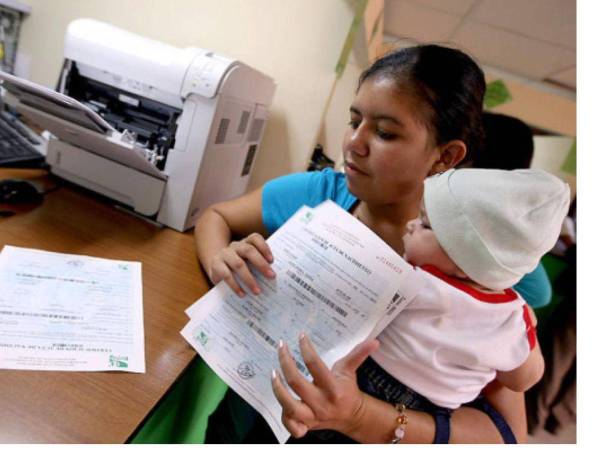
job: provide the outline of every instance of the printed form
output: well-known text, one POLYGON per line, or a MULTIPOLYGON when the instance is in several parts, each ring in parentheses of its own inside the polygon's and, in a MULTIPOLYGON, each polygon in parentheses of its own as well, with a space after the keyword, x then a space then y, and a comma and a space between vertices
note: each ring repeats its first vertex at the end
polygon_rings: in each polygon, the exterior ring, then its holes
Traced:
POLYGON ((280 339, 286 341, 300 371, 310 380, 310 373, 304 365, 298 346, 298 337, 301 332, 308 334, 320 355, 329 367, 358 344, 378 334, 414 297, 422 285, 421 275, 367 227, 333 202, 328 201, 314 208, 303 207, 267 240, 274 257, 273 268, 277 277, 271 280, 252 270, 262 290, 260 295, 247 294, 242 300, 222 281, 186 311, 191 320, 182 331, 183 335, 210 366, 226 383, 263 415, 281 443, 289 439, 289 433, 281 423, 281 408, 271 389, 271 371, 278 367, 277 347, 280 339))
POLYGON ((145 372, 141 263, 105 259, 5 246, 0 255, 0 368, 9 369, 76 371, 114 371, 145 372))

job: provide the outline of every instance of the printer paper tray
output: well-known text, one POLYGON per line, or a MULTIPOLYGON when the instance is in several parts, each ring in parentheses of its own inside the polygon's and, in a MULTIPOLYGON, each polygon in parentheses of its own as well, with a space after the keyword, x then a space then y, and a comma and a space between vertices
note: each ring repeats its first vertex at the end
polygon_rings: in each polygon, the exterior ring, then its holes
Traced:
POLYGON ((57 139, 50 139, 48 146, 47 161, 51 168, 52 173, 132 207, 137 212, 146 216, 152 216, 158 213, 167 182, 151 176, 100 156, 94 153, 81 149, 57 139))
POLYGON ((145 158, 142 149, 112 140, 106 135, 92 131, 78 125, 49 114, 27 105, 21 103, 17 106, 17 110, 43 128, 49 131, 63 141, 118 163, 162 180, 166 180, 167 176, 145 158))

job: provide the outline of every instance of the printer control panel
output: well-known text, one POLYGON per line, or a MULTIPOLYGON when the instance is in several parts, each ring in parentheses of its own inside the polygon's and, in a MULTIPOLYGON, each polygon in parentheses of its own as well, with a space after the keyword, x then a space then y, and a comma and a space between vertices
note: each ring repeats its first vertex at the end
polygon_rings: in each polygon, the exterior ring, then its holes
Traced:
POLYGON ((206 97, 211 98, 216 95, 220 82, 228 68, 235 63, 234 61, 214 55, 212 52, 195 58, 188 70, 184 79, 181 95, 184 98, 191 93, 196 93, 206 97))

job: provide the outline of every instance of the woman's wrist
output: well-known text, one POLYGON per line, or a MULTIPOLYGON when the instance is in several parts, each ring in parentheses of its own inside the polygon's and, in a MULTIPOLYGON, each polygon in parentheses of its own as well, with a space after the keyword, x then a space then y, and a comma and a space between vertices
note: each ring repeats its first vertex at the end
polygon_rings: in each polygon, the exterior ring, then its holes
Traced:
POLYGON ((343 429, 337 430, 356 441, 362 443, 390 443, 394 436, 394 432, 397 426, 398 412, 393 405, 377 399, 367 394, 361 392, 361 401, 355 413, 351 417, 350 422, 343 429))
POLYGON ((349 420, 346 424, 342 425, 338 431, 347 436, 351 437, 359 433, 361 426, 364 421, 365 417, 365 411, 367 407, 368 395, 361 391, 360 392, 360 397, 358 402, 358 406, 354 409, 353 413, 350 415, 349 420))
MULTIPOLYGON (((394 438, 398 423, 399 412, 393 405, 363 393, 363 400, 359 409, 353 419, 344 430, 337 430, 356 441, 362 443, 390 443, 394 438)), ((403 443, 432 443, 435 436, 435 422, 432 416, 428 413, 406 409, 404 413, 409 423, 404 430, 403 443)))

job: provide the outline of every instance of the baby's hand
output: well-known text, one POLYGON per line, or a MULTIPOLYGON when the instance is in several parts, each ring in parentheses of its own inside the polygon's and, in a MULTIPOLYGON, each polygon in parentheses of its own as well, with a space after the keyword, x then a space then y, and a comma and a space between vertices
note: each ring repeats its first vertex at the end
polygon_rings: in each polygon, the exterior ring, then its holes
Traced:
POLYGON ((270 265, 273 261, 273 257, 269 247, 262 235, 254 233, 239 241, 234 241, 214 256, 209 265, 208 271, 208 275, 211 281, 215 284, 224 280, 239 297, 244 297, 245 292, 235 279, 234 273, 253 294, 258 294, 262 291, 248 267, 248 262, 257 268, 265 277, 274 278, 275 274, 270 265))

